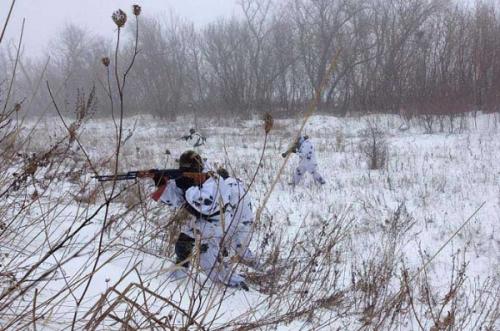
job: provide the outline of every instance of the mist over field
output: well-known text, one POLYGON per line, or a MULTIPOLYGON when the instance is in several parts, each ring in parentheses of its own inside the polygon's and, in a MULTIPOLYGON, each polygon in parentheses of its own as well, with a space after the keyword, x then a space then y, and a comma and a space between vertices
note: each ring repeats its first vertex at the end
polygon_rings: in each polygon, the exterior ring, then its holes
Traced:
POLYGON ((35 3, 17 0, 0 6, 0 323, 0 330, 441 330, 500 330, 500 9, 496 1, 469 2, 445 0, 251 0, 172 3, 115 1, 81 7, 75 3, 53 1, 34 19, 35 3), (230 230, 241 201, 251 201, 251 219, 246 219, 253 258, 249 263, 231 244, 234 234, 230 230), (223 168, 242 184, 246 193, 233 204, 225 201, 223 168), (179 266, 179 234, 186 232, 186 226, 193 231, 187 269, 179 266), (187 149, 200 154, 204 170, 183 170, 187 149), (151 199, 176 184, 183 203, 176 205, 166 198, 151 199), (205 217, 192 208, 216 200, 217 212, 205 217), (160 169, 170 169, 166 182, 156 175, 160 169), (313 146, 310 155, 301 150, 305 140, 313 146), (199 200, 190 200, 190 189, 199 190, 199 200), (207 255, 215 255, 207 272, 207 255), (40 41, 32 39, 39 27, 40 41), (173 277, 180 268, 184 278, 173 277), (313 175, 306 172, 309 159, 313 175))

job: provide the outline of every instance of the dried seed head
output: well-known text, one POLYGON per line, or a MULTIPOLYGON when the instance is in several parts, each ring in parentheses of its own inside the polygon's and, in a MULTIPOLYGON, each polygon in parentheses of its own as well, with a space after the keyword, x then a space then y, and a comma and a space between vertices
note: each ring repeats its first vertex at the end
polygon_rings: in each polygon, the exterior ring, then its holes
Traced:
POLYGON ((78 126, 76 123, 73 123, 69 126, 68 131, 69 142, 72 143, 76 140, 77 136, 77 132, 78 126))
POLYGON ((32 193, 31 197, 32 201, 34 201, 38 199, 39 198, 39 194, 37 190, 36 190, 32 193))
POLYGON ((264 129, 266 134, 268 134, 271 130, 273 126, 274 122, 272 115, 270 113, 266 113, 264 116, 263 121, 264 119, 264 129))
POLYGON ((106 67, 108 67, 110 65, 110 61, 109 57, 103 57, 101 60, 102 64, 106 67))
POLYGON ((124 12, 120 9, 119 9, 112 14, 112 18, 114 22, 118 27, 119 28, 123 27, 127 20, 127 16, 125 12, 124 12))
POLYGON ((14 111, 17 112, 19 112, 21 109, 21 105, 20 103, 16 103, 14 107, 14 111))
POLYGON ((38 168, 37 162, 34 160, 28 163, 25 168, 24 171, 26 175, 34 175, 38 168))
POLYGON ((138 5, 134 5, 132 6, 133 8, 133 13, 135 16, 139 16, 141 13, 141 7, 138 5))

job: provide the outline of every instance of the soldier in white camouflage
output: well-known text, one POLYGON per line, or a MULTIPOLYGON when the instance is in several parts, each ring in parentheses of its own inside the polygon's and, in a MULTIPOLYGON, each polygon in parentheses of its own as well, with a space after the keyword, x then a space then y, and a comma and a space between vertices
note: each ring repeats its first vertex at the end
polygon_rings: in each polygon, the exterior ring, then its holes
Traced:
POLYGON ((179 139, 185 140, 187 143, 192 144, 193 149, 196 149, 200 147, 205 144, 206 140, 207 139, 193 128, 191 128, 188 135, 184 135, 179 139))
POLYGON ((300 136, 288 150, 281 155, 286 158, 288 154, 293 153, 297 153, 299 157, 299 164, 294 172, 292 181, 291 185, 298 185, 306 172, 311 173, 316 183, 322 185, 326 183, 322 176, 317 170, 318 166, 315 154, 314 146, 307 135, 303 135, 305 136, 300 136))
MULTIPOLYGON (((201 270, 213 281, 237 288, 248 289, 243 277, 238 274, 230 264, 222 262, 222 254, 224 247, 223 240, 226 230, 221 220, 230 220, 232 216, 229 210, 230 198, 230 190, 223 179, 215 174, 211 174, 201 183, 196 183, 192 178, 184 177, 167 181, 163 190, 159 196, 159 200, 172 207, 183 209, 189 213, 188 219, 184 221, 181 232, 175 247, 177 267, 170 276, 173 280, 183 278, 188 275, 189 262, 192 257, 193 247, 199 247, 199 265, 201 270)), ((203 172, 203 161, 199 154, 193 151, 188 151, 183 153, 179 159, 179 169, 188 172, 203 172)))

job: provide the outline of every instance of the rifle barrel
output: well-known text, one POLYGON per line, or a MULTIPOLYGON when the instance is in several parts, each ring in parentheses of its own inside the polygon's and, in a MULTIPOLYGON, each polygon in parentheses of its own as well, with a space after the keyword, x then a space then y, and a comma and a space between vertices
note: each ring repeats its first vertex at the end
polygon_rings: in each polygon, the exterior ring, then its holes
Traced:
POLYGON ((137 178, 138 176, 139 171, 131 171, 124 174, 108 175, 95 176, 91 177, 94 178, 101 182, 104 181, 123 180, 132 180, 137 178))

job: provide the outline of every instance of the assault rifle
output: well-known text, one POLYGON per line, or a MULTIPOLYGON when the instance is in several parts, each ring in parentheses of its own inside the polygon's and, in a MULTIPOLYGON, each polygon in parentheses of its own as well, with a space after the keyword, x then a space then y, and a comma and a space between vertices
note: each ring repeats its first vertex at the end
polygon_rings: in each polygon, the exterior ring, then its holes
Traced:
POLYGON ((283 153, 281 154, 283 158, 287 157, 288 155, 292 153, 296 153, 296 152, 299 147, 300 146, 296 143, 295 143, 283 153))
MULTIPOLYGON (((300 140, 302 138, 298 137, 289 148, 285 152, 281 154, 283 158, 287 157, 290 153, 296 153, 299 149, 301 145, 300 140)), ((301 137, 305 138, 303 139, 305 140, 309 139, 309 136, 305 135, 301 137)))
POLYGON ((151 170, 134 171, 130 171, 126 173, 122 173, 114 175, 107 175, 95 176, 91 177, 94 178, 101 182, 106 181, 134 180, 138 178, 151 178, 155 181, 155 185, 159 186, 164 184, 170 179, 176 180, 181 178, 193 180, 195 184, 201 184, 207 180, 210 175, 208 173, 194 172, 187 172, 183 170, 179 169, 149 169, 151 170))

